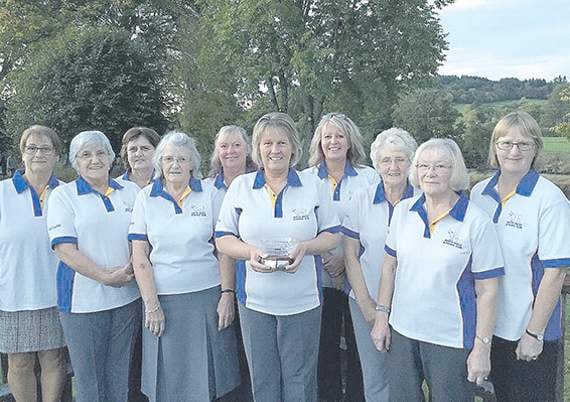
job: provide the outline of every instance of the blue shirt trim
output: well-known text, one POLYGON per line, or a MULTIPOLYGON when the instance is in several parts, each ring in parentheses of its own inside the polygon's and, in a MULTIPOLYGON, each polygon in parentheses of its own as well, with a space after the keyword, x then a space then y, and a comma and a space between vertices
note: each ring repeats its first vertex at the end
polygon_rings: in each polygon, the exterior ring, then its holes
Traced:
MULTIPOLYGON (((457 194, 460 196, 450 211, 449 215, 458 221, 463 222, 467 208, 469 204, 469 200, 463 191, 457 194)), ((409 210, 412 211, 416 211, 424 223, 424 238, 431 238, 428 219, 427 212, 424 207, 425 199, 425 194, 422 194, 409 210)))
MULTIPOLYGON (((114 211, 114 207, 109 197, 105 195, 100 193, 94 189, 92 187, 83 177, 79 176, 76 180, 77 195, 87 195, 85 194, 93 193, 99 196, 102 200, 108 213, 114 211)), ((116 190, 123 189, 123 186, 113 179, 109 178, 108 186, 116 190)))
MULTIPOLYGON (((161 178, 156 178, 153 182, 150 194, 150 197, 161 197, 171 202, 173 205, 174 210, 176 214, 182 214, 182 210, 172 196, 164 189, 163 184, 161 178)), ((188 185, 192 191, 198 192, 202 192, 202 186, 200 180, 193 177, 190 177, 188 185)))
POLYGON ((475 280, 482 280, 500 277, 505 275, 505 272, 504 267, 500 267, 492 269, 481 272, 473 272, 473 276, 475 280))
POLYGON ((397 257, 397 253, 396 250, 394 250, 387 245, 385 245, 384 248, 385 252, 389 255, 396 258, 397 257))
POLYGON ((237 235, 231 232, 227 231, 215 231, 214 234, 214 238, 220 238, 222 237, 231 235, 232 236, 238 237, 237 235))
POLYGON ((360 238, 359 233, 358 233, 347 228, 343 226, 341 231, 342 231, 343 234, 353 239, 359 240, 360 238))
MULTIPOLYGON (((295 169, 290 168, 288 172, 287 181, 287 185, 295 187, 301 187, 302 183, 295 169)), ((259 189, 264 187, 266 183, 263 167, 257 171, 255 179, 253 185, 253 189, 259 189)))
MULTIPOLYGON (((25 178, 22 171, 17 170, 12 177, 12 181, 16 191, 19 194, 23 193, 26 189, 29 189, 32 200, 32 204, 34 213, 34 216, 38 217, 43 215, 42 208, 39 196, 33 187, 29 185, 29 184, 25 178)), ((53 189, 59 185, 59 181, 56 177, 52 175, 48 182, 49 189, 53 189)))
POLYGON ((69 236, 61 236, 63 237, 58 237, 53 239, 51 242, 51 244, 52 248, 59 244, 65 243, 76 244, 78 243, 78 241, 77 237, 69 236))
MULTIPOLYGON (((340 194, 342 182, 345 177, 352 176, 356 176, 359 174, 349 161, 346 161, 344 168, 344 173, 342 178, 338 181, 333 194, 333 201, 340 201, 340 194)), ((318 177, 322 179, 326 179, 329 175, 327 166, 326 165, 326 161, 323 160, 318 167, 318 177)))
POLYGON ((214 185, 218 190, 223 189, 227 190, 227 186, 225 184, 224 179, 223 168, 216 176, 214 181, 214 185))
POLYGON ((342 226, 340 225, 335 225, 337 226, 333 226, 320 231, 319 234, 325 232, 333 233, 334 234, 343 232, 342 231, 342 226))
POLYGON ((128 235, 128 240, 131 241, 135 240, 138 241, 148 241, 148 236, 144 234, 131 233, 129 234, 128 235))
POLYGON ((128 171, 125 171, 123 175, 122 174, 121 178, 126 181, 131 181, 129 177, 129 175, 128 171))
POLYGON ((554 259, 544 260, 542 261, 544 268, 559 268, 570 267, 570 258, 562 258, 558 259, 554 259))
POLYGON ((59 310, 67 313, 71 312, 72 306, 73 291, 74 283, 75 271, 63 262, 59 262, 58 268, 56 276, 57 292, 57 301, 59 310))

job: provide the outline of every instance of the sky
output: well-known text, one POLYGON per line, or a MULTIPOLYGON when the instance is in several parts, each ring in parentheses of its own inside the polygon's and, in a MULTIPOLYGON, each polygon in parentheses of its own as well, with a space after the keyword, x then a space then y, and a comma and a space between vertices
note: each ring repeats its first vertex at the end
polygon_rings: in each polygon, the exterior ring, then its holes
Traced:
POLYGON ((570 0, 456 0, 453 4, 444 8, 440 13, 441 22, 444 32, 448 33, 449 49, 446 53, 446 60, 439 70, 439 74, 472 75, 485 77, 495 80, 508 77, 515 77, 520 79, 539 78, 550 80, 560 75, 570 77, 570 0))

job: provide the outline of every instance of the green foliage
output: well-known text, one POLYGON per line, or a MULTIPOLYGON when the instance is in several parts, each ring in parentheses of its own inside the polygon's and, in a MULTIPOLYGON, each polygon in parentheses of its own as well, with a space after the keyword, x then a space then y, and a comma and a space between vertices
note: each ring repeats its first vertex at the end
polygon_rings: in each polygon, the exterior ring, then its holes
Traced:
POLYGON ((562 115, 560 119, 557 123, 554 128, 554 132, 560 136, 564 136, 570 140, 570 84, 565 86, 560 88, 560 89, 557 93, 559 102, 556 103, 559 107, 559 113, 562 115))
POLYGON ((66 143, 81 130, 95 129, 106 132, 117 150, 123 131, 135 125, 151 126, 161 133, 166 126, 167 122, 162 112, 165 108, 160 84, 162 77, 160 68, 149 59, 149 53, 142 44, 131 40, 129 32, 106 29, 76 29, 72 28, 45 44, 42 49, 30 56, 25 68, 8 76, 14 94, 8 102, 7 126, 10 133, 18 133, 31 124, 42 124, 55 128, 66 143))
POLYGON ((462 149, 466 165, 471 168, 482 169, 488 167, 488 146, 492 132, 499 118, 494 108, 488 107, 478 107, 476 108, 469 108, 465 113, 463 118, 465 130, 463 136, 463 145, 462 149))
POLYGON ((418 89, 401 96, 394 110, 393 114, 394 124, 406 130, 412 134, 419 143, 425 142, 431 138, 451 138, 461 146, 462 140, 462 126, 459 120, 460 114, 454 106, 452 96, 450 93, 437 89, 418 89))

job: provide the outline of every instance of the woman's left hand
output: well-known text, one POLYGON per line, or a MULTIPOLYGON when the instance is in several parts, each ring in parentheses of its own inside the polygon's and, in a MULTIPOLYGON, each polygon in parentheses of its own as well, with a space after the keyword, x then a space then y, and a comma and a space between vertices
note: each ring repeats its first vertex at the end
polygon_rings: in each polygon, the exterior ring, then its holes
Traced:
POLYGON ((475 345, 475 346, 469 355, 467 361, 468 379, 470 382, 474 382, 479 385, 484 381, 486 381, 491 371, 490 352, 490 345, 475 345))
POLYGON ((230 326, 233 321, 235 317, 235 312, 234 297, 232 292, 228 292, 226 293, 222 293, 219 300, 217 308, 218 318, 218 330, 220 331, 230 326))
POLYGON ((543 350, 544 342, 536 339, 532 337, 525 333, 521 338, 518 343, 515 353, 518 360, 531 361, 536 360, 543 350))
POLYGON ((305 255, 307 250, 307 246, 305 242, 299 242, 295 248, 288 256, 294 261, 285 267, 285 272, 292 273, 296 272, 305 255))

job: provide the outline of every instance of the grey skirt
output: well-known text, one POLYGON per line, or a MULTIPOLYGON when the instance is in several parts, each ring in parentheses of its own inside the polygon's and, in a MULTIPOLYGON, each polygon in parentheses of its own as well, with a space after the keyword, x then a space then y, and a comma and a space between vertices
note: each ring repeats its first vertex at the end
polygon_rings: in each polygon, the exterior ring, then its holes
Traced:
POLYGON ((55 306, 51 308, 36 310, 27 310, 12 312, 4 311, 0 310, 0 353, 16 353, 35 352, 65 347, 65 343, 57 309, 55 306))
POLYGON ((153 401, 208 401, 222 396, 237 387, 240 381, 235 330, 233 325, 221 331, 217 330, 218 318, 216 309, 220 295, 220 286, 205 290, 181 294, 158 296, 165 316, 165 333, 159 338, 143 327, 142 391, 153 401))

